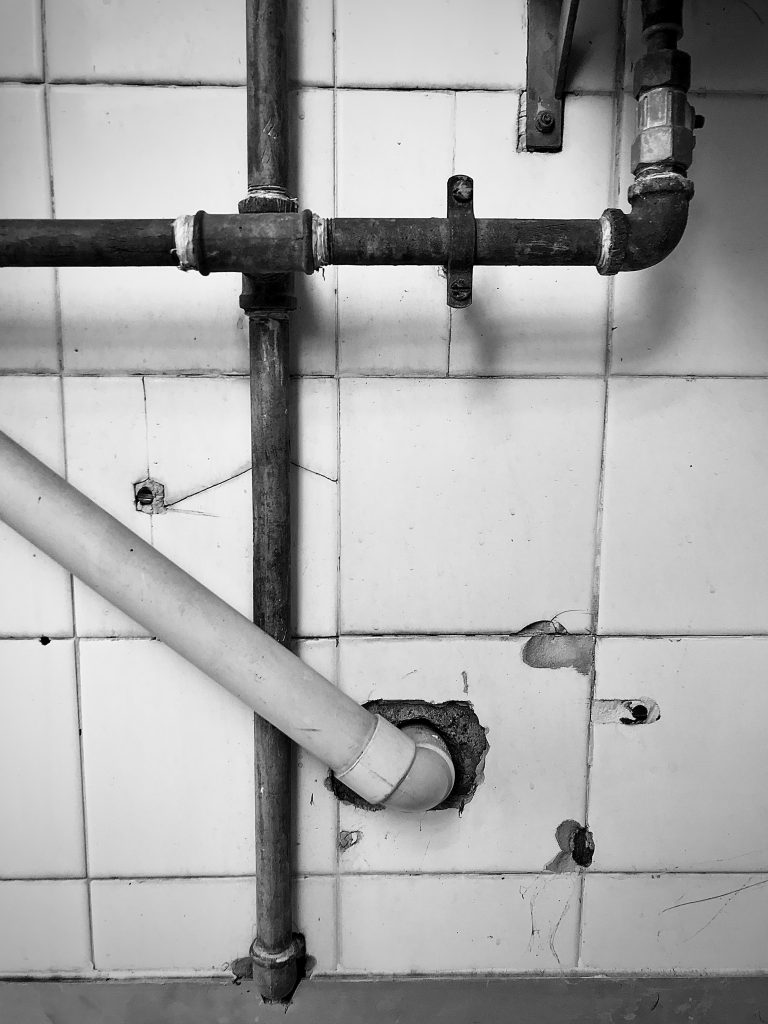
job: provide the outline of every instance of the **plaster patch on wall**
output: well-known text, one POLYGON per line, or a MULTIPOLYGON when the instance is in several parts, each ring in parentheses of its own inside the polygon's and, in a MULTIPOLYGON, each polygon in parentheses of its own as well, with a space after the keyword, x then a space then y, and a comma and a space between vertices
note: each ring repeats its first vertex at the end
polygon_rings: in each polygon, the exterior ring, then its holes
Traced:
POLYGON ((561 622, 556 618, 548 620, 541 620, 531 623, 519 632, 524 635, 532 634, 530 639, 522 646, 521 655, 523 662, 533 668, 554 669, 573 668, 582 675, 589 676, 594 667, 595 638, 592 634, 569 633, 561 622))
POLYGON ((647 697, 625 699, 597 699, 593 701, 591 717, 593 724, 619 724, 632 726, 652 724, 660 719, 660 710, 656 701, 647 697))
POLYGON ((361 830, 347 831, 343 830, 338 833, 337 844, 338 849, 342 852, 358 844, 363 839, 363 834, 361 830))

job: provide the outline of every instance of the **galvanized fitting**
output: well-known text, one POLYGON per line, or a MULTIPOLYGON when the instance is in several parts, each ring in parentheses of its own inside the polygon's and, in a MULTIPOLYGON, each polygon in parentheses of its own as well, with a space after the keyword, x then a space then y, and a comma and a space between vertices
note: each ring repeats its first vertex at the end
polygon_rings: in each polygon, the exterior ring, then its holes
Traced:
POLYGON ((677 89, 687 92, 690 87, 691 71, 691 58, 687 52, 676 49, 661 49, 644 54, 636 63, 633 75, 633 94, 637 100, 643 91, 663 87, 677 89))
POLYGON ((684 91, 663 87, 646 91, 639 97, 637 111, 637 135, 632 145, 631 156, 631 167, 634 174, 641 166, 666 164, 688 169, 692 161, 695 138, 693 133, 695 113, 684 91))
POLYGON ((183 271, 196 270, 203 276, 207 276, 209 272, 205 260, 202 242, 204 211, 200 210, 194 215, 183 215, 174 219, 174 247, 179 263, 179 268, 183 271))
POLYGON ((316 214, 312 214, 312 249, 314 269, 318 270, 329 264, 328 241, 328 223, 327 219, 321 217, 316 214))
POLYGON ((612 276, 618 273, 624 262, 629 234, 629 225, 627 217, 620 209, 608 209, 600 216, 601 238, 601 250, 599 259, 596 265, 598 273, 602 276, 612 276))
POLYGON ((258 944, 255 938, 251 945, 249 955, 254 964, 265 969, 274 969, 282 966, 305 955, 305 940, 303 935, 294 933, 287 948, 278 952, 273 952, 258 944))
POLYGON ((641 173, 628 189, 628 199, 631 204, 638 197, 655 194, 684 193, 688 201, 694 196, 694 183, 683 174, 664 169, 641 173))

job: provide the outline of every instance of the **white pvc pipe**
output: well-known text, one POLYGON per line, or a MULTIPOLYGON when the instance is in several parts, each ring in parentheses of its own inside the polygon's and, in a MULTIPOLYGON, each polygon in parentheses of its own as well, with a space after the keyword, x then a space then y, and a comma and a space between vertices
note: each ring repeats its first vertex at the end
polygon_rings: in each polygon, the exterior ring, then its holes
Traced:
POLYGON ((441 803, 454 785, 453 765, 444 743, 436 734, 412 736, 364 709, 227 604, 0 431, 0 518, 96 591, 330 767, 341 781, 369 802, 412 810, 427 810, 441 803))

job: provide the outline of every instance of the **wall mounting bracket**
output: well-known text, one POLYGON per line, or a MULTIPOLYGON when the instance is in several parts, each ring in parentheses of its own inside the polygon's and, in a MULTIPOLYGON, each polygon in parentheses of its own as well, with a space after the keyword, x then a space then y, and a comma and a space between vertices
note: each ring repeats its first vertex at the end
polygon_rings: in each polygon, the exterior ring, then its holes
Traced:
POLYGON ((465 175, 455 175, 448 179, 447 188, 447 215, 449 235, 448 260, 445 267, 447 282, 447 301, 449 308, 467 308, 472 301, 473 267, 475 258, 476 240, 476 225, 473 207, 473 179, 465 175))
POLYGON ((528 0, 527 8, 528 24, 527 51, 526 124, 525 139, 527 151, 556 152, 562 150, 564 97, 570 52, 578 8, 578 0, 528 0))

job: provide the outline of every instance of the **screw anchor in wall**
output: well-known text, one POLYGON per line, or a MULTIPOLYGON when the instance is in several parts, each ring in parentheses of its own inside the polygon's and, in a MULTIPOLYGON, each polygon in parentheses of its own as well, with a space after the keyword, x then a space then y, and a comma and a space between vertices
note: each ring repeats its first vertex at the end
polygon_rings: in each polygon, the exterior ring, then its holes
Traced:
POLYGON ((151 478, 147 478, 133 485, 134 491, 134 504, 137 511, 147 514, 157 514, 166 512, 164 484, 151 478))

